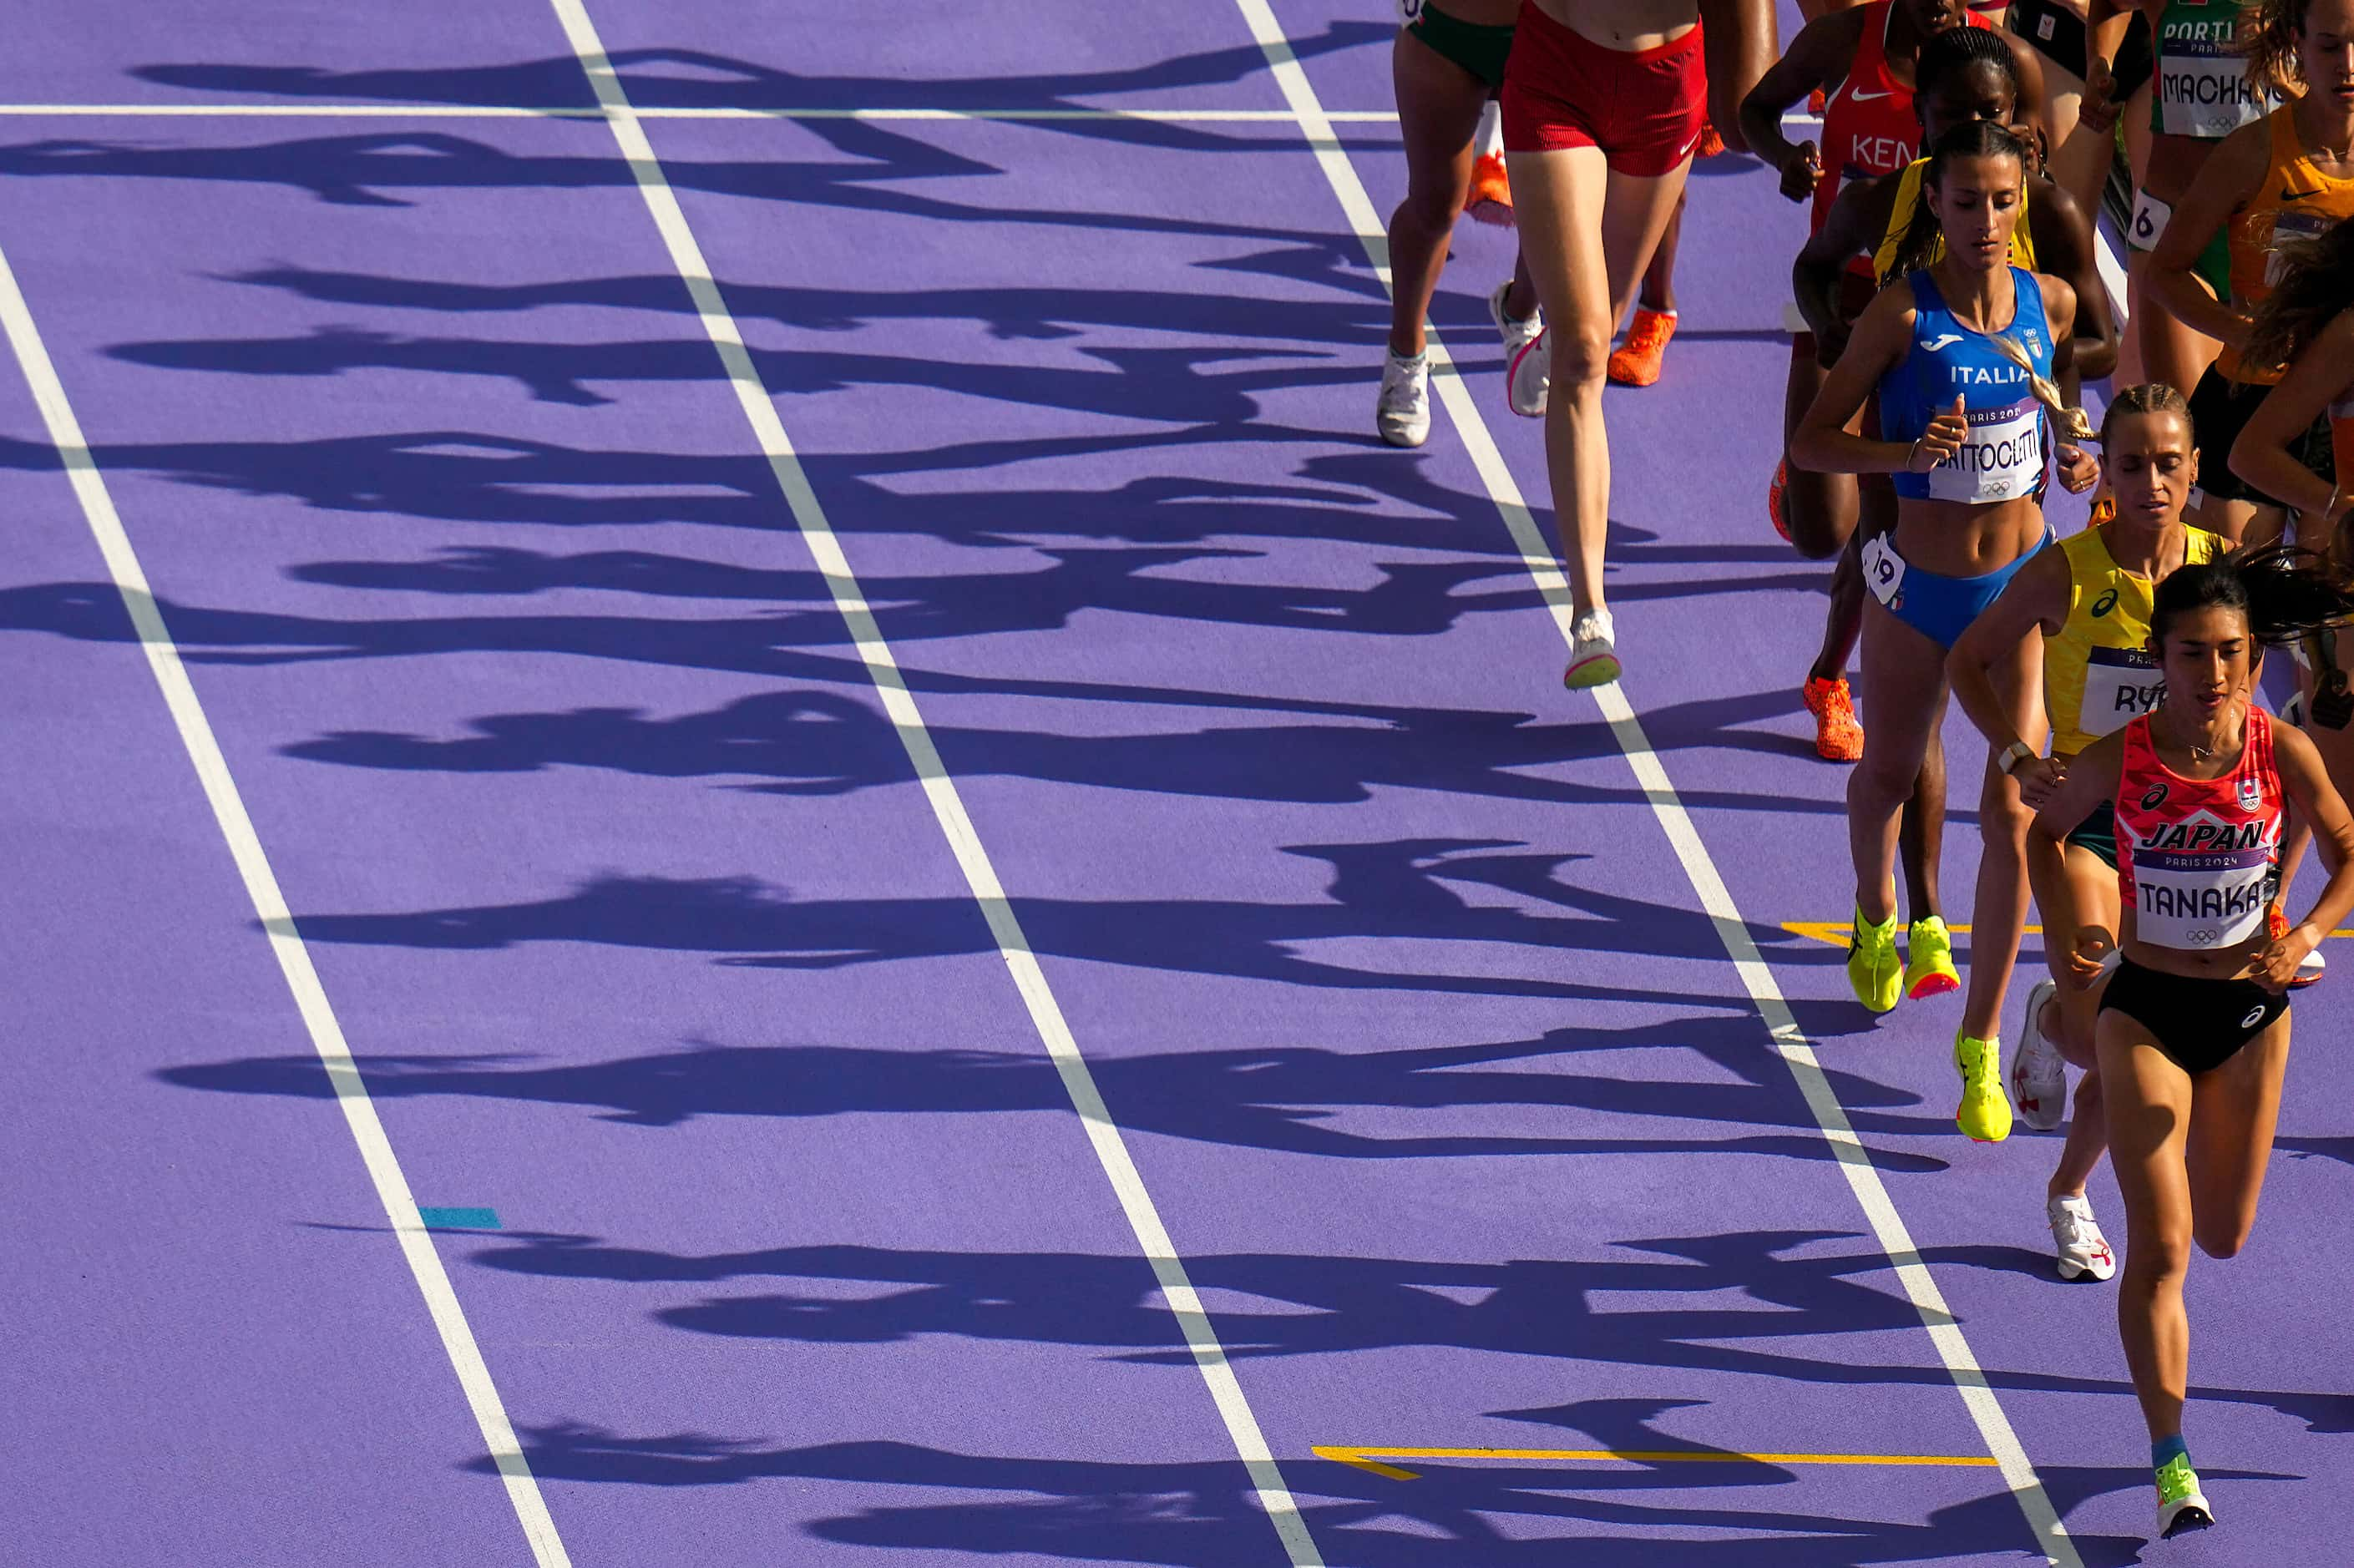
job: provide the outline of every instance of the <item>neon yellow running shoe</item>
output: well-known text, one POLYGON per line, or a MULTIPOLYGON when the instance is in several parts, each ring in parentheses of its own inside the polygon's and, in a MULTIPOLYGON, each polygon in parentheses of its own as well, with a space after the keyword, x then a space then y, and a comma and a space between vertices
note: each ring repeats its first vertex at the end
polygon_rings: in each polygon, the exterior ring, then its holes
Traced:
POLYGON ((1903 977, 1905 994, 1914 1001, 1959 990, 1960 980, 1953 958, 1950 934, 1941 917, 1931 916, 1914 920, 1907 931, 1907 958, 1903 977))
POLYGON ((2175 1457, 2155 1471, 2158 1494, 2158 1530, 2160 1540, 2186 1531, 2207 1528, 2213 1523, 2213 1510, 2200 1490, 2199 1479, 2185 1453, 2175 1457))
POLYGON ((1956 1119, 1959 1129, 1975 1141, 1999 1142, 2009 1136, 2014 1116, 2002 1084, 1999 1040, 1980 1039, 1957 1033, 1953 1057, 1963 1080, 1963 1093, 1956 1119))
POLYGON ((1895 949, 1895 915, 1878 922, 1870 922, 1857 906, 1846 969, 1856 997, 1868 1010, 1880 1014, 1893 1010, 1900 1000, 1903 973, 1895 949))

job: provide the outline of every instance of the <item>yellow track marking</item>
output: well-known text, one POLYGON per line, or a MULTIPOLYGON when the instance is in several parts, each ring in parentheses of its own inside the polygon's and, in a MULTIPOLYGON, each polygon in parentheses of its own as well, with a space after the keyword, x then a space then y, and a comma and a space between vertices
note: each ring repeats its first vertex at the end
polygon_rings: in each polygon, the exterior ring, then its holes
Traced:
POLYGON ((1504 1459, 1571 1462, 1702 1463, 1995 1467, 1999 1463, 1993 1457, 1901 1455, 1744 1453, 1711 1450, 1663 1450, 1659 1451, 1529 1449, 1477 1447, 1313 1446, 1314 1457, 1356 1467, 1395 1480, 1417 1479, 1418 1472, 1379 1462, 1373 1457, 1429 1458, 1504 1459))
MULTIPOLYGON (((1852 928, 1849 923, 1831 921, 1786 921, 1781 923, 1781 928, 1793 934, 1820 942, 1844 948, 1850 939, 1852 928)), ((2354 938, 2354 928, 2337 928, 2327 934, 2330 938, 2354 938)), ((1948 926, 1949 932, 1956 935, 1968 935, 1972 928, 1968 923, 1948 926)), ((2021 928, 2026 935, 2041 935, 2044 927, 2031 924, 2021 928)))

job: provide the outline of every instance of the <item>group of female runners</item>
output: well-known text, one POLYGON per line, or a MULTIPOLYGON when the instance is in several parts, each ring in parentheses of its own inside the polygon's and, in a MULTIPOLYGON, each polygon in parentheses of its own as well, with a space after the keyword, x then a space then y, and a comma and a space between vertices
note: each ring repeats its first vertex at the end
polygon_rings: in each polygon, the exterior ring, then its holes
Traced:
POLYGON ((1710 123, 1777 168, 1784 195, 1809 204, 1809 235, 1792 271, 1797 313, 1770 514, 1800 555, 1836 562, 1821 651, 1802 688, 1824 758, 1849 763, 1849 842, 1856 875, 1850 984, 1871 1011, 1963 987, 1935 886, 1946 775, 1937 736, 1950 694, 1988 741, 1967 991, 1954 1050, 1962 1132, 1999 1141, 2018 1117, 2041 1130, 2067 1120, 2067 1064, 2082 1073, 2046 1206, 2062 1277, 2119 1274, 2084 1191, 2105 1150, 2127 1211, 2119 1329, 2152 1440, 2161 1535, 2212 1521, 2181 1436, 2188 1340, 2181 1289, 2191 1247, 2229 1257, 2248 1235, 2271 1149, 2289 1039, 2289 991, 2318 976, 2317 943, 2354 909, 2354 0, 2020 0, 1984 15, 1955 0, 1821 0, 1777 62, 1766 0, 1407 0, 1394 67, 1411 185, 1390 227, 1397 303, 1377 418, 1385 440, 1418 446, 1430 428, 1421 329, 1456 217, 1471 198, 1482 110, 1499 99, 1505 164, 1522 265, 1490 297, 1514 411, 1539 418, 1576 614, 1568 686, 1613 682, 1624 668, 1603 590, 1609 468, 1601 398, 1614 335, 1642 282, 1650 316, 1629 344, 1655 378, 1672 292, 1659 253, 1710 123), (2132 174, 2126 298, 2113 303, 2096 269, 2093 217, 2121 143, 2132 174), (2031 898, 2042 915, 2048 974, 2031 990, 2006 1079, 1999 1027, 2031 898), (2042 508, 2051 479, 2095 499, 2089 527, 2060 540, 2042 508), (2285 883, 2311 842, 2326 883, 2301 920, 2288 917, 2285 883), (2274 678, 2285 720, 2258 700, 2267 649, 2294 654, 2295 679, 2274 678), (2077 407, 2082 381, 2115 379, 2097 430, 2077 407), (1787 112, 1819 103, 1820 138, 1791 139, 1787 112), (1898 948, 1900 861, 1912 916, 1898 948), (1860 642, 1861 714, 1845 673, 1860 642))

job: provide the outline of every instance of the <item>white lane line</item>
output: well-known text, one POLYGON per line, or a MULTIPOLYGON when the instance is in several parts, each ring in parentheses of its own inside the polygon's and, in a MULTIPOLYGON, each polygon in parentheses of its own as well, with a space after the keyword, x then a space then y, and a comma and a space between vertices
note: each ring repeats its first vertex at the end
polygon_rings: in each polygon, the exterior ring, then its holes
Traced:
MULTIPOLYGON (((631 108, 625 111, 640 119, 907 122, 1000 121, 1015 122, 1087 122, 1129 121, 1173 123, 1291 123, 1296 117, 1288 110, 1020 107, 962 110, 939 108, 772 108, 715 106, 631 108)), ((604 107, 371 103, 31 103, 0 104, 0 117, 384 119, 603 119, 610 111, 604 107)), ((1335 111, 1327 117, 1335 123, 1396 124, 1394 111, 1335 111)))
POLYGON ((1291 1563, 1298 1568, 1321 1568, 1321 1558, 1202 1302, 1032 948, 808 477, 640 121, 635 117, 581 0, 549 0, 608 117, 608 122, 777 482, 922 786, 932 810, 1144 1255, 1291 1563))
POLYGON ((2099 223, 2099 215, 2096 211, 2093 227, 2096 250, 2095 260, 2112 307, 2117 331, 2123 333, 2128 325, 2128 276, 2106 232, 2099 223))
MULTIPOLYGON (((1621 686, 1614 683, 1595 690, 1597 702, 1704 910, 1857 1199, 2048 1560, 2065 1568, 2081 1568, 2081 1560, 2012 1427, 1829 1082, 1621 686)), ((1429 334, 1432 379, 1565 643, 1574 643, 1572 598, 1552 546, 1536 524, 1478 408, 1434 328, 1429 334)), ((1318 100, 1266 0, 1235 0, 1319 157, 1334 194, 1386 290, 1390 281, 1384 225, 1344 152, 1319 119, 1318 100)))
POLYGON ((0 321, 138 637, 143 650, 333 1089, 343 1115, 539 1568, 568 1568, 569 1560, 499 1397, 494 1383, 431 1239, 226 762, 4 251, 0 253, 0 321))

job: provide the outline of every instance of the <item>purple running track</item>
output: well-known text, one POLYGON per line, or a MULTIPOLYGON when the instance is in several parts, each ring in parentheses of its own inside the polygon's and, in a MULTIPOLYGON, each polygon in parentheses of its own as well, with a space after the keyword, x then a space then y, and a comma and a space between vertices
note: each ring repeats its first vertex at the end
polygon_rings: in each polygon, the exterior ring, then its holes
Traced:
MULTIPOLYGON (((437 1243, 573 1562, 1242 1563, 1285 1560, 610 132, 595 119, 38 117, 11 120, 1 237, 420 1202, 496 1209, 503 1228, 437 1243)), ((1405 1461, 1401 1481, 1310 1456, 1317 1446, 1982 1455, 1983 1441, 1590 698, 1562 693, 1561 644, 1457 431, 1442 418, 1427 448, 1394 452, 1370 437, 1386 314, 1328 182, 1288 121, 653 119, 644 122, 759 370, 1327 1562, 1945 1563, 2027 1554, 2024 1516, 1992 1469, 1405 1461)), ((21 379, 2 393, 12 787, 5 828, 25 898, 9 947, 23 980, 8 1155, 28 1353, 10 1359, 8 1446, 36 1561, 57 1563, 526 1562, 529 1555, 21 379)), ((1825 575, 1775 539, 1762 514, 1776 442, 1784 259, 1804 227, 1753 162, 1704 164, 1686 229, 1683 323, 1659 387, 1612 394, 1614 566, 1628 694, 2084 1563, 2137 1562, 2149 1527, 2138 1425, 2104 1288, 2050 1277, 2041 1192, 2056 1139, 1957 1138, 1946 1048, 1957 999, 1868 1022, 1847 998, 1835 948, 1782 927, 1843 918, 1842 773, 1813 758, 1797 697, 1825 575)), ((1240 10, 924 5, 889 30, 847 11, 592 4, 627 90, 642 108, 1281 111, 1240 10)), ((2327 983, 2298 1004, 2302 1047, 2264 1219, 2246 1254, 2195 1268, 2192 1439, 2225 1524, 2169 1561, 2327 1561, 2349 1462, 2342 1216, 2353 1137, 2331 1048, 2345 1015, 2327 983)), ((552 9, 439 10, 398 26, 333 8, 223 5, 42 32, 11 69, 19 102, 448 106, 591 103, 552 9)), ((1532 500, 1545 496, 1538 429, 1505 411, 1482 296, 1510 263, 1509 238, 1466 224, 1434 314, 1532 500)), ((1289 2, 1276 11, 1329 110, 1383 111, 1390 29, 1379 13, 1289 2)), ((1394 126, 1344 123, 1341 142, 1384 213, 1404 185, 1394 126)), ((1958 781, 1946 903, 1958 918, 1971 882, 1968 785, 1958 781)), ((1984 748, 1952 730, 1957 781, 1984 748)))

